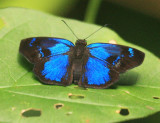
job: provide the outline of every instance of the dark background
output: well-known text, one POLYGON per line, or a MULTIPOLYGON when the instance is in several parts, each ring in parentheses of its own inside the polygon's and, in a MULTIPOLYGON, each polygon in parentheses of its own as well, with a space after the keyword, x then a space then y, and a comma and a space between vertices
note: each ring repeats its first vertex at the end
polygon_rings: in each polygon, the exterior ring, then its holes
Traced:
MULTIPOLYGON (((111 3, 106 1, 102 1, 99 8, 97 17, 96 18, 95 23, 100 25, 109 24, 108 27, 112 29, 119 34, 122 38, 128 42, 138 45, 145 48, 153 53, 157 56, 160 57, 160 21, 157 19, 144 14, 137 11, 120 6, 116 4, 111 3)), ((66 15, 63 16, 65 17, 77 19, 83 21, 84 19, 85 14, 87 6, 88 1, 84 0, 80 0, 66 15)))

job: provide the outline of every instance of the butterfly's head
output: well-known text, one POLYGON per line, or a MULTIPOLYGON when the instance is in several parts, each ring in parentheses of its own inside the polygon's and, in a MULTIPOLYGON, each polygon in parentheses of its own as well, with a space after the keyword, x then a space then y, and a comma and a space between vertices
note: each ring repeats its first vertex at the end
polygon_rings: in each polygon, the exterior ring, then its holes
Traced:
POLYGON ((84 39, 78 39, 75 44, 77 47, 77 45, 81 45, 86 46, 87 44, 86 40, 84 39))

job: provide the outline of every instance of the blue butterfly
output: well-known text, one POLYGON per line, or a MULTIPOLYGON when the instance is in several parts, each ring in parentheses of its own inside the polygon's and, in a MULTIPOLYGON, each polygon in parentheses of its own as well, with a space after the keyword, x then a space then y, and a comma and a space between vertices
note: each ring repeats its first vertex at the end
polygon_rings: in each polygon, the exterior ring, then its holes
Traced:
POLYGON ((80 40, 79 38, 74 45, 73 43, 68 40, 62 38, 48 37, 34 37, 32 38, 28 38, 21 41, 20 47, 19 51, 28 61, 34 64, 34 68, 33 70, 36 76, 40 79, 42 83, 60 85, 67 86, 73 83, 72 82, 76 83, 80 86, 84 87, 97 88, 106 88, 118 81, 119 77, 119 74, 125 72, 125 71, 140 65, 143 62, 145 54, 139 50, 129 47, 120 45, 104 43, 95 43, 87 45, 86 39, 80 40))

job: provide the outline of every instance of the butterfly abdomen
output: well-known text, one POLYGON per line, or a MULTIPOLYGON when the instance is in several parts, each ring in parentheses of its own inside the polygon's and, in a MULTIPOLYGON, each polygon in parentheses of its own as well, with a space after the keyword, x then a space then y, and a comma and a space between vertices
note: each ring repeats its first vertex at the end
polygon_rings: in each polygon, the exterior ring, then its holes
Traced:
POLYGON ((79 80, 82 72, 82 60, 80 59, 74 59, 73 62, 73 79, 74 83, 78 83, 79 80))

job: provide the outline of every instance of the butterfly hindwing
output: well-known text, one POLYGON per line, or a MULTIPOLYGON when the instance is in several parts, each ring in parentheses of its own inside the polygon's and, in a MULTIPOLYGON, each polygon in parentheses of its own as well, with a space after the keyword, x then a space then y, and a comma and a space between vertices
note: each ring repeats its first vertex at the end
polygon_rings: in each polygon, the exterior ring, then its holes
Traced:
POLYGON ((35 74, 43 83, 48 84, 67 85, 71 84, 72 82, 72 58, 72 54, 71 52, 74 46, 73 43, 65 39, 58 38, 40 37, 34 38, 28 38, 21 41, 20 48, 20 53, 25 56, 28 60, 29 61, 34 64, 34 72, 35 74))
POLYGON ((86 63, 83 67, 83 71, 81 79, 78 84, 79 84, 79 86, 95 88, 105 88, 111 85, 118 80, 119 77, 119 73, 110 67, 106 62, 94 57, 88 57, 88 59, 86 63))
POLYGON ((37 77, 38 75, 38 77, 43 83, 48 84, 64 85, 64 86, 68 85, 72 83, 72 66, 71 68, 72 64, 72 60, 70 60, 70 56, 68 55, 56 55, 58 56, 53 56, 48 60, 42 60, 42 61, 35 64, 34 68, 34 72, 37 77))
POLYGON ((111 85, 118 80, 119 76, 119 73, 125 72, 126 70, 130 69, 139 65, 143 62, 144 57, 144 53, 143 53, 140 51, 130 47, 112 44, 102 43, 95 43, 87 46, 88 54, 87 58, 87 62, 84 63, 83 67, 83 71, 81 79, 79 82, 79 84, 80 86, 96 88, 106 88, 111 85))

